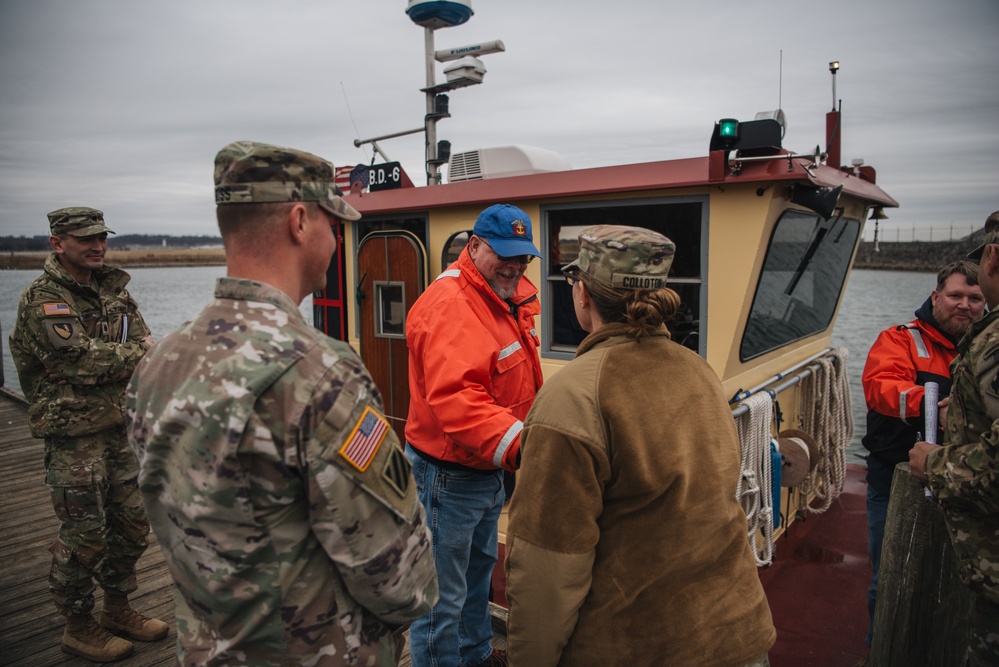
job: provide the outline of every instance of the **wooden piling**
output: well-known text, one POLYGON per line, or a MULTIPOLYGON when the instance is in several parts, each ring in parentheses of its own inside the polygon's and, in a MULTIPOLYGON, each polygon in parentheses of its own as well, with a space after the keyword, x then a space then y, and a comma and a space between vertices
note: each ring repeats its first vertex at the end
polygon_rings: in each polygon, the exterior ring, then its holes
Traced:
POLYGON ((888 510, 882 553, 870 659, 868 664, 873 667, 961 667, 968 642, 971 596, 969 588, 959 579, 955 557, 940 506, 926 495, 922 483, 910 474, 908 464, 902 463, 895 468, 888 510))

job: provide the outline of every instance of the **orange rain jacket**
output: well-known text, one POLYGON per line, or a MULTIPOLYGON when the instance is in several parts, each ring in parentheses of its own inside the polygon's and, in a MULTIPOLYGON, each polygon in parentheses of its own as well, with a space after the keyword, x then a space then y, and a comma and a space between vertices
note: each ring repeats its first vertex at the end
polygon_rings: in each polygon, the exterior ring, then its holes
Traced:
POLYGON ((887 465, 893 466, 908 459, 908 452, 916 441, 917 434, 926 435, 923 411, 924 384, 931 381, 939 384, 939 396, 941 400, 949 395, 951 386, 950 363, 957 355, 955 343, 928 320, 933 318, 928 301, 917 312, 917 318, 905 325, 898 325, 882 332, 869 352, 862 377, 863 388, 868 409, 867 432, 862 441, 865 448, 887 465))
POLYGON ((536 287, 525 277, 521 279, 511 304, 500 299, 473 264, 466 248, 417 300, 407 316, 406 332, 409 357, 410 404, 405 433, 408 444, 435 459, 477 469, 515 471, 519 465, 520 435, 528 411, 543 380, 538 352, 539 343, 534 320, 540 312, 536 287))

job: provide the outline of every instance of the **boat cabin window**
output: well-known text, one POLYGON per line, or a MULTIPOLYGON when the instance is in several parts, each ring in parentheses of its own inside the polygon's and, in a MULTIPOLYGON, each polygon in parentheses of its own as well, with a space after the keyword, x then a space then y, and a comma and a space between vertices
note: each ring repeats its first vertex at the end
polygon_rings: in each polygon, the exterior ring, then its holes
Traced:
POLYGON ((458 232, 449 237, 445 244, 442 254, 441 261, 442 270, 458 259, 461 252, 468 243, 471 234, 471 230, 467 230, 458 232))
POLYGON ((681 200, 658 201, 636 200, 552 206, 543 209, 542 215, 546 223, 547 246, 542 269, 545 282, 542 309, 545 357, 569 359, 587 334, 579 325, 574 312, 571 289, 561 272, 561 267, 578 257, 578 235, 585 227, 598 224, 616 224, 643 227, 662 233, 676 243, 676 252, 667 283, 681 298, 680 311, 667 323, 674 340, 703 355, 700 331, 702 296, 702 247, 704 235, 703 201, 681 200))
POLYGON ((788 210, 778 219, 771 237, 740 347, 740 360, 746 361, 793 342, 826 330, 832 321, 846 278, 849 265, 860 231, 859 220, 835 216, 826 221, 812 212, 788 210))

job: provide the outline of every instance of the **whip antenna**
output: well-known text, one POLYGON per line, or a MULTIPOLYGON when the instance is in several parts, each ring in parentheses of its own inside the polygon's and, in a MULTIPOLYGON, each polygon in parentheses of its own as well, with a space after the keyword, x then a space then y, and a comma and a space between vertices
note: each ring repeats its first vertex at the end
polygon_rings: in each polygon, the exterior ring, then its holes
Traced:
MULTIPOLYGON (((344 85, 341 80, 340 84, 343 95, 350 120, 355 132, 355 139, 359 139, 359 132, 350 107, 349 102, 344 85)), ((366 150, 364 155, 367 155, 366 150)), ((354 145, 357 145, 356 141, 354 145)), ((373 155, 372 160, 373 162, 373 155)))

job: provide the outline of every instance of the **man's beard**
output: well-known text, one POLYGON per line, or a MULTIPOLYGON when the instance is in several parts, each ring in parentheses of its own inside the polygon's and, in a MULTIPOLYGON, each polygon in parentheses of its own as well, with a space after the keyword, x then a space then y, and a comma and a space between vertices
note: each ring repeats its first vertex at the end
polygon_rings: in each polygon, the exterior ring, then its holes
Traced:
POLYGON ((953 338, 958 339, 962 338, 972 324, 971 320, 967 319, 957 319, 950 315, 942 321, 937 317, 940 329, 953 338))
POLYGON ((492 279, 489 283, 491 287, 501 300, 508 301, 512 299, 515 293, 516 288, 514 287, 510 288, 502 287, 497 279, 492 279))

